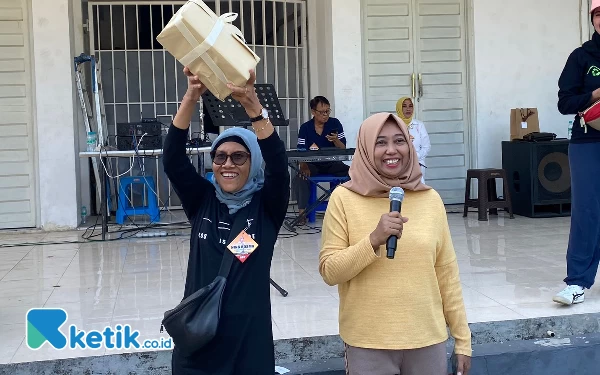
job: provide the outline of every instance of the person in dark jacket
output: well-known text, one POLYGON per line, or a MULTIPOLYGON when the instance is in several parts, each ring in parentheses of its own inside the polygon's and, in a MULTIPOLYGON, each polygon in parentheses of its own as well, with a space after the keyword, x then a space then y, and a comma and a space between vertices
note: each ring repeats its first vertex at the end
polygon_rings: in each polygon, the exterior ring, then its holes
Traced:
MULTIPOLYGON (((317 96, 309 102, 312 115, 312 119, 301 125, 298 135, 297 148, 307 150, 333 148, 346 149, 346 138, 344 132, 343 126, 338 119, 330 116, 331 112, 330 103, 327 98, 321 96, 317 96)), ((299 163, 300 170, 293 182, 296 188, 299 213, 300 219, 298 223, 301 226, 306 224, 306 217, 304 213, 307 207, 311 192, 311 184, 315 184, 307 178, 323 175, 329 175, 339 177, 348 177, 349 166, 341 161, 327 161, 329 162, 309 163, 299 163)))
POLYGON ((248 210, 255 206, 260 209, 248 213, 246 235, 259 245, 248 256, 235 259, 227 280, 218 330, 215 339, 193 355, 184 355, 175 344, 172 357, 172 373, 191 375, 256 375, 273 374, 275 369, 270 298, 270 269, 274 246, 287 211, 290 181, 285 147, 263 110, 254 88, 255 76, 254 71, 245 87, 230 86, 233 98, 241 103, 251 120, 254 132, 241 128, 233 128, 225 131, 214 141, 211 153, 214 177, 209 181, 198 174, 186 155, 186 143, 190 121, 196 104, 206 89, 186 67, 184 71, 188 78, 188 88, 166 138, 164 148, 164 169, 182 203, 185 212, 192 225, 190 249, 184 298, 212 282, 218 273, 224 252, 229 250, 227 246, 238 233, 230 233, 236 214, 252 202, 248 210))
POLYGON ((600 99, 600 0, 593 0, 591 11, 591 20, 595 30, 592 39, 573 51, 569 57, 559 80, 558 109, 563 115, 576 115, 569 147, 569 162, 570 166, 572 199, 571 228, 567 253, 567 276, 565 280, 567 287, 552 298, 555 302, 565 305, 570 305, 584 302, 584 290, 591 288, 594 283, 600 260, 600 131, 586 125, 578 114, 600 99))

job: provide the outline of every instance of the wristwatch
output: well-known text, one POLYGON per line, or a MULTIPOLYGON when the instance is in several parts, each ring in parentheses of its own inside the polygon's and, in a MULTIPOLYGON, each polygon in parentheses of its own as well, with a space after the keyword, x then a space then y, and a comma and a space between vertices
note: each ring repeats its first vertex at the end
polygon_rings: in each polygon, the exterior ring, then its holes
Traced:
POLYGON ((253 118, 249 118, 252 123, 260 121, 269 118, 269 114, 267 110, 264 108, 262 108, 261 113, 259 116, 253 118))

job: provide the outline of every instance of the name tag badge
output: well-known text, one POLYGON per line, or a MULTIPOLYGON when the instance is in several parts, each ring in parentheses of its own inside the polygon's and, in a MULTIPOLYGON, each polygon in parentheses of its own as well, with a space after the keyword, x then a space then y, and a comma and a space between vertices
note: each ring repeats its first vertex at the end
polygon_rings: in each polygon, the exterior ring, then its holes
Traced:
POLYGON ((227 247, 243 264, 247 260, 250 255, 258 248, 258 245, 244 229, 227 247))

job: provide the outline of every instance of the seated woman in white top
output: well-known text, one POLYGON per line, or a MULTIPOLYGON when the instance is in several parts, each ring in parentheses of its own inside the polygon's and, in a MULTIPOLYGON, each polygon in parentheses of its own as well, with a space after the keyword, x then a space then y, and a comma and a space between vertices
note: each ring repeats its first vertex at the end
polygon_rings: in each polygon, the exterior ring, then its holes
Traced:
POLYGON ((419 163, 421 166, 422 176, 422 182, 425 183, 425 175, 426 165, 425 160, 431 148, 430 139, 423 122, 413 119, 414 111, 414 106, 411 98, 407 97, 399 99, 396 106, 397 115, 403 120, 408 127, 410 136, 418 155, 419 163))

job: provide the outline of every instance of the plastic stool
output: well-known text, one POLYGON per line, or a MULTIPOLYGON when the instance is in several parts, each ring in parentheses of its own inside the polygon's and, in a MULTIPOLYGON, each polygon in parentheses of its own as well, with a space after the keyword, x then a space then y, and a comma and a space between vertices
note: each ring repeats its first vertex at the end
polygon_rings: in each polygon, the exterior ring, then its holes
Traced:
POLYGON ((488 210, 490 215, 497 215, 497 209, 504 209, 508 211, 510 219, 514 219, 511 200, 506 173, 504 169, 488 169, 468 169, 467 174, 465 193, 465 199, 463 217, 467 217, 469 207, 478 208, 478 221, 488 221, 488 210), (496 192, 496 179, 502 179, 503 183, 504 199, 498 199, 496 192), (476 200, 471 198, 471 180, 478 179, 478 192, 476 200))
MULTIPOLYGON (((329 175, 322 175, 320 176, 310 177, 310 194, 307 206, 308 207, 315 203, 318 199, 317 189, 321 190, 317 186, 318 183, 323 183, 328 182, 330 185, 329 191, 332 192, 338 185, 343 183, 347 181, 349 177, 337 177, 329 175)), ((323 201, 314 209, 309 212, 307 216, 309 222, 313 224, 316 220, 316 212, 324 212, 327 208, 327 201, 323 201)))
POLYGON ((158 204, 158 199, 156 195, 156 187, 153 176, 132 176, 130 177, 121 177, 119 183, 119 201, 116 214, 116 221, 119 225, 123 224, 126 216, 143 215, 148 215, 150 218, 150 222, 155 222, 160 221, 160 212, 158 204), (147 201, 147 206, 132 206, 127 196, 128 193, 127 188, 132 185, 145 185, 147 189, 146 197, 147 201))

